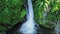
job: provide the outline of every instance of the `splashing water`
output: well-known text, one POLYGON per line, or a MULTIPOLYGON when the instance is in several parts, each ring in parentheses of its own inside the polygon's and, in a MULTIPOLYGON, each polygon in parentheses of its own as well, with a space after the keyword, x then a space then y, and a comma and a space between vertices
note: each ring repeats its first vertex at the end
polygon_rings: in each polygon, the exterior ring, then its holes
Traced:
POLYGON ((30 0, 28 0, 28 12, 30 13, 27 13, 27 21, 26 22, 22 24, 22 26, 20 30, 22 33, 23 34, 35 34, 36 32, 34 20, 34 16, 33 11, 32 1, 30 0))

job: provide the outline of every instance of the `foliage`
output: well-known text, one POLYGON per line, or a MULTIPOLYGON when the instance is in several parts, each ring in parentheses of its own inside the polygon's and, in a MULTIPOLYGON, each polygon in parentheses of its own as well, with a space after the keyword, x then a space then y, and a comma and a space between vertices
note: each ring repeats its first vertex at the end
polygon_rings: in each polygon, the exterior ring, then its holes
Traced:
POLYGON ((23 6, 23 0, 0 0, 0 31, 5 31, 6 29, 6 27, 13 26, 14 25, 20 21, 21 23, 24 19, 24 17, 26 14, 25 8, 23 6), (3 26, 3 24, 4 24, 4 25, 3 26), (5 27, 5 25, 6 25, 6 26, 5 27), (10 26, 8 26, 8 25, 9 25, 10 26))
POLYGON ((51 28, 55 27, 55 24, 53 23, 57 23, 55 22, 60 21, 59 14, 60 16, 59 10, 60 12, 60 0, 37 0, 32 4, 34 4, 34 8, 35 16, 35 21, 39 23, 38 24, 42 25, 46 27, 51 28), (46 26, 46 24, 47 24, 47 25, 46 26), (52 25, 52 26, 51 27, 51 25, 52 25))

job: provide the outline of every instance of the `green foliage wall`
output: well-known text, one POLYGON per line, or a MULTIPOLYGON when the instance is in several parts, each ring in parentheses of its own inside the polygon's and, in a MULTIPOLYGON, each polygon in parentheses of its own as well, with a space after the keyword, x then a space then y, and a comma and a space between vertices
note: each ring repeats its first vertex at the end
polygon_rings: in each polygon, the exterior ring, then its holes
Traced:
POLYGON ((26 11, 23 5, 23 3, 24 5, 23 0, 0 0, 0 32, 7 30, 7 28, 10 28, 8 27, 13 26, 20 21, 21 23, 24 19, 25 14, 26 16, 26 11))
POLYGON ((55 26, 54 22, 55 24, 58 20, 60 23, 60 17, 59 19, 60 15, 59 17, 60 13, 60 0, 35 0, 34 4, 33 2, 34 6, 33 4, 34 8, 35 16, 35 20, 37 23, 49 28, 55 27, 55 26))

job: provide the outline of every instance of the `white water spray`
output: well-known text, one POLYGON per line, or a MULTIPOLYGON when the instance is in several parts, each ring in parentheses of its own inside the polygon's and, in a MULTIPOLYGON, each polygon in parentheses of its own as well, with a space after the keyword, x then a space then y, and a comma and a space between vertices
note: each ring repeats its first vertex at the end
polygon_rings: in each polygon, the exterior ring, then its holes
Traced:
POLYGON ((55 28, 55 30, 56 34, 60 34, 60 24, 58 20, 55 28))
POLYGON ((26 22, 22 24, 22 26, 20 30, 20 32, 22 32, 24 34, 35 34, 36 32, 34 20, 34 15, 33 10, 32 1, 30 0, 28 0, 28 12, 30 13, 27 13, 27 17, 28 17, 26 22))

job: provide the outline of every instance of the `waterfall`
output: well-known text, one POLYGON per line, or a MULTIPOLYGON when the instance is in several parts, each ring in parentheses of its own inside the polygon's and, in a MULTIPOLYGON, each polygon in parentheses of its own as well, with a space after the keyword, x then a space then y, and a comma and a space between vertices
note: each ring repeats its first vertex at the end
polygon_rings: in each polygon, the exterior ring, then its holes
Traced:
POLYGON ((47 23, 46 22, 46 18, 48 14, 49 10, 50 12, 51 7, 49 6, 47 7, 45 7, 47 8, 43 10, 46 12, 43 12, 43 24, 47 23))
POLYGON ((34 20, 34 15, 33 10, 32 1, 30 0, 28 0, 28 8, 26 9, 28 9, 27 13, 28 11, 27 16, 27 21, 26 22, 22 24, 20 31, 21 32, 23 33, 21 34, 35 34, 36 32, 34 20))
POLYGON ((60 24, 58 20, 55 28, 56 34, 60 34, 60 24))

